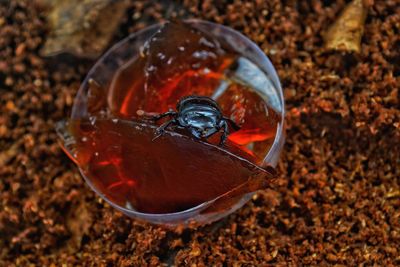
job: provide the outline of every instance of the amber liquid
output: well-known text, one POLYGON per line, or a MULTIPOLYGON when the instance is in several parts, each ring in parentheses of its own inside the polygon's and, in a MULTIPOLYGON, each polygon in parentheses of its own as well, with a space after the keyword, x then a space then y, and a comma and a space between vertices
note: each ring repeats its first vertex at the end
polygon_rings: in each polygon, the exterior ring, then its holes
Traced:
POLYGON ((135 122, 104 120, 97 120, 93 123, 89 121, 77 121, 71 125, 74 135, 81 137, 77 144, 79 148, 76 158, 84 173, 101 192, 105 192, 108 198, 121 206, 145 212, 156 213, 174 212, 193 207, 223 194, 240 185, 249 177, 263 171, 244 158, 250 159, 252 157, 231 144, 227 144, 230 150, 235 152, 235 156, 224 151, 226 148, 206 144, 169 131, 159 138, 153 141, 155 126, 135 122))
POLYGON ((109 199, 123 207, 149 213, 164 213, 181 211, 211 200, 244 184, 252 177, 263 173, 267 179, 268 174, 256 165, 261 165, 274 140, 280 116, 250 84, 239 82, 231 74, 237 67, 238 55, 220 49, 216 43, 195 31, 178 26, 172 25, 153 40, 143 55, 133 59, 117 72, 110 88, 100 88, 93 86, 89 89, 87 105, 89 113, 92 117, 74 121, 70 126, 70 130, 76 141, 74 158, 92 184, 109 199), (218 147, 220 132, 207 140, 200 141, 195 139, 183 130, 172 127, 162 136, 153 141, 155 129, 168 118, 155 123, 144 120, 137 113, 138 109, 159 114, 175 108, 178 101, 187 95, 199 95, 211 97, 220 105, 224 116, 231 118, 241 127, 238 131, 231 130, 226 146, 218 147), (173 36, 172 45, 163 45, 164 36, 173 36))

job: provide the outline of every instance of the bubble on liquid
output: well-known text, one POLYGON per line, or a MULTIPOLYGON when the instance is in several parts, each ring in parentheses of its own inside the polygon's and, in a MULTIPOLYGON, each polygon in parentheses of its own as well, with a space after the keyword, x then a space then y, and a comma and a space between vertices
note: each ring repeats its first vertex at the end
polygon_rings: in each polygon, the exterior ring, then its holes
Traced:
POLYGON ((156 66, 152 65, 151 65, 147 67, 146 70, 148 72, 153 72, 158 68, 156 66))
POLYGON ((210 57, 215 59, 216 58, 218 57, 213 53, 208 51, 196 51, 191 55, 195 58, 204 60, 209 58, 210 57))
POLYGON ((207 74, 211 72, 212 71, 208 68, 205 68, 201 71, 205 74, 207 74))
POLYGON ((162 60, 166 58, 166 57, 167 56, 162 53, 158 53, 157 56, 162 60))
POLYGON ((97 118, 96 116, 90 116, 89 119, 91 125, 95 125, 97 118))
POLYGON ((205 37, 201 37, 199 41, 199 45, 200 44, 204 45, 210 48, 215 48, 215 46, 213 42, 208 41, 205 37))

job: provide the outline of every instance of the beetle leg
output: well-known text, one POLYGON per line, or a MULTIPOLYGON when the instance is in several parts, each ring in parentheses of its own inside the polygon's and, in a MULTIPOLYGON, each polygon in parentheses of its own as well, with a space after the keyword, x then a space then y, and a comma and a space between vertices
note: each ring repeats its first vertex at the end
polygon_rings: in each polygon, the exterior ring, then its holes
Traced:
POLYGON ((224 120, 228 122, 229 122, 229 123, 235 131, 237 131, 241 129, 241 127, 240 126, 236 124, 236 122, 231 119, 227 117, 223 117, 223 121, 224 120))
POLYGON ((228 123, 224 120, 222 120, 220 124, 221 129, 223 126, 223 133, 220 140, 220 144, 219 144, 220 146, 224 145, 225 141, 226 141, 227 137, 229 134, 229 130, 228 123))
POLYGON ((176 123, 176 120, 174 119, 171 120, 164 123, 159 127, 157 128, 155 132, 155 137, 151 140, 153 141, 159 137, 164 133, 166 128, 170 126, 171 124, 176 123))
POLYGON ((178 113, 173 110, 171 108, 169 111, 162 114, 156 115, 151 118, 156 121, 168 116, 176 116, 177 114, 178 113))

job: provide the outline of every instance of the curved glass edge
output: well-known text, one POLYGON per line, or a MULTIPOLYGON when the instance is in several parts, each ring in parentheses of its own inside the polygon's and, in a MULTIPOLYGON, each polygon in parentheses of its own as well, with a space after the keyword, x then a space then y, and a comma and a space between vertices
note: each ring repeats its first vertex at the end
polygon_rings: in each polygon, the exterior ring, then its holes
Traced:
MULTIPOLYGON (((269 59, 257 45, 244 35, 237 31, 226 26, 196 19, 185 20, 186 22, 205 29, 219 37, 224 33, 224 38, 232 38, 239 39, 245 43, 246 49, 241 51, 239 46, 239 53, 248 55, 249 52, 255 54, 248 58, 256 63, 265 72, 270 73, 269 77, 273 82, 281 103, 281 121, 278 125, 277 132, 274 142, 264 160, 264 164, 276 166, 278 161, 280 152, 284 142, 284 117, 285 113, 283 93, 279 79, 275 69, 269 59)), ((218 213, 201 214, 201 212, 211 205, 216 200, 214 199, 183 211, 173 213, 155 214, 144 213, 124 208, 114 203, 98 190, 84 174, 82 170, 78 167, 81 174, 92 190, 113 207, 127 215, 127 216, 171 227, 188 224, 193 221, 200 225, 216 221, 232 213, 241 207, 251 199, 255 192, 249 193, 245 195, 232 207, 224 212, 218 213)), ((162 23, 150 26, 130 35, 113 46, 101 56, 91 69, 82 83, 74 102, 71 118, 74 119, 83 103, 77 103, 78 99, 86 99, 83 96, 88 88, 88 83, 103 66, 108 58, 125 46, 135 41, 142 40, 140 46, 156 32, 162 25, 162 23)), ((116 64, 122 65, 126 62, 117 60, 116 64)), ((112 76, 109 82, 100 80, 106 88, 106 83, 111 82, 112 76)), ((134 48, 130 48, 131 53, 135 53, 134 48)), ((136 50, 141 49, 137 45, 136 50)), ((238 40, 231 40, 235 42, 238 40)))

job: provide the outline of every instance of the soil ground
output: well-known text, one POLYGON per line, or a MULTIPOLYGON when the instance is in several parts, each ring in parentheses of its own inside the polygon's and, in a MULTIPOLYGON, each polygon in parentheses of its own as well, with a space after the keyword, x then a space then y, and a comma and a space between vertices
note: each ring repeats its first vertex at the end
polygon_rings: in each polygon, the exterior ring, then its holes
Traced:
POLYGON ((113 209, 92 192, 84 182, 74 165, 60 149, 53 125, 70 114, 73 99, 82 80, 94 61, 68 57, 44 58, 39 53, 49 32, 44 13, 33 0, 0 1, 0 266, 58 266, 62 265, 141 266, 150 265, 207 266, 314 265, 319 266, 334 265, 353 266, 361 264, 383 266, 400 266, 400 107, 399 103, 400 71, 400 3, 395 0, 370 0, 360 54, 326 51, 323 47, 323 35, 345 6, 347 1, 179 1, 133 1, 112 43, 152 23, 173 17, 194 17, 225 24, 243 33, 257 43, 270 58, 278 72, 284 89, 287 107, 287 141, 279 164, 280 182, 273 188, 260 192, 244 207, 220 222, 196 229, 170 230, 130 219, 113 209))

